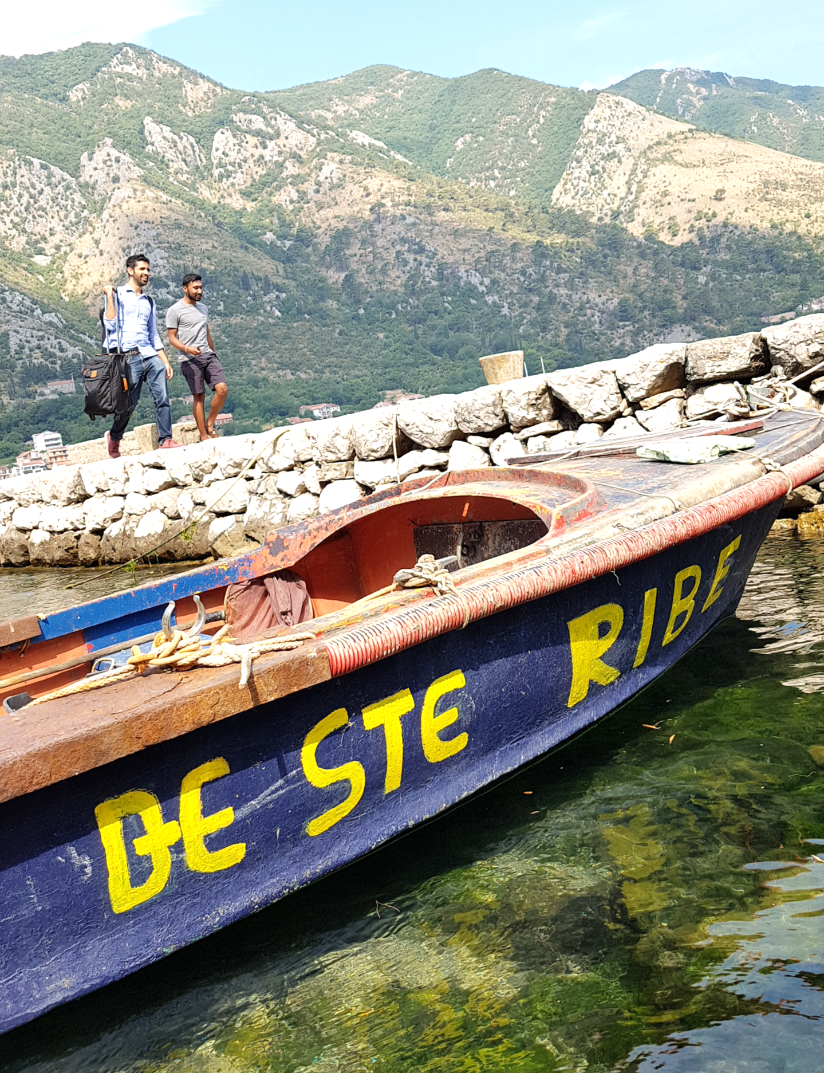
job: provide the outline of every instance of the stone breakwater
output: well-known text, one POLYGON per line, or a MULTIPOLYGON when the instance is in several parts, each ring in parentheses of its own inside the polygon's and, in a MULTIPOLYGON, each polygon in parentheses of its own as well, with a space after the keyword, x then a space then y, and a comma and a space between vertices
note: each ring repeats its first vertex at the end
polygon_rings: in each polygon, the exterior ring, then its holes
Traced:
MULTIPOLYGON (((167 561, 222 557, 258 545, 271 530, 353 503, 386 484, 436 476, 445 471, 504 466, 511 457, 570 448, 602 438, 664 432, 697 421, 733 418, 742 412, 742 388, 775 370, 790 379, 824 361, 824 314, 816 314, 758 332, 690 343, 657 344, 629 357, 528 377, 455 395, 445 394, 331 419, 112 460, 96 461, 0 482, 0 564, 7 566, 88 566, 123 563, 146 554, 167 561)), ((818 411, 824 378, 811 376, 808 390, 791 387, 792 405, 818 411)))

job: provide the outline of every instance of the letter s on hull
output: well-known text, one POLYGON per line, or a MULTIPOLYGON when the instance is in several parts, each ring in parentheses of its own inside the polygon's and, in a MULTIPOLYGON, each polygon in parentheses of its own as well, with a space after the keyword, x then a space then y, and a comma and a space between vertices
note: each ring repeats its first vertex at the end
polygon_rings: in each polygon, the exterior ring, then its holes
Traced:
POLYGON ((318 747, 329 735, 349 725, 348 711, 342 708, 336 710, 316 724, 308 734, 301 751, 301 760, 304 773, 310 784, 318 788, 326 788, 340 782, 350 782, 350 791, 345 800, 309 822, 306 827, 307 835, 316 836, 326 831, 350 813, 360 801, 365 789, 365 770, 359 762, 352 761, 338 767, 326 769, 318 765, 316 756, 318 747))

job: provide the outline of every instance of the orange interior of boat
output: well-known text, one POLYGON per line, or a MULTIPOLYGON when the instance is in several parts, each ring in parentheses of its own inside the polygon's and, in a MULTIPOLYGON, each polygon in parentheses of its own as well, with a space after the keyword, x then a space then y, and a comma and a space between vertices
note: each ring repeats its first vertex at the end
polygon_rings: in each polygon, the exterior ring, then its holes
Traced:
POLYGON ((418 558, 415 540, 415 529, 422 526, 459 524, 477 522, 540 521, 531 509, 507 499, 488 496, 452 496, 434 499, 400 502, 358 520, 328 537, 291 567, 306 583, 317 617, 340 609, 390 584, 397 570, 413 567, 418 558))
MULTIPOLYGON (((339 610, 391 584, 397 570, 413 567, 421 552, 414 533, 422 526, 458 526, 474 523, 533 522, 531 535, 515 537, 522 545, 531 543, 546 531, 546 525, 527 507, 504 497, 477 495, 452 495, 420 500, 401 501, 356 520, 322 540, 298 561, 281 563, 280 569, 292 569, 307 583, 315 618, 339 610)), ((80 630, 52 640, 0 650, 0 701, 24 689, 36 698, 84 678, 96 653, 92 653, 80 630), (42 670, 43 676, 24 683, 13 682, 19 675, 42 670), (58 669, 67 662, 77 665, 58 669)), ((223 609, 226 586, 203 590, 201 598, 207 614, 223 609)), ((197 610, 192 597, 178 599, 175 612, 176 621, 186 627, 196 618, 197 610)), ((218 622, 205 625, 203 633, 215 633, 222 624, 218 622)))

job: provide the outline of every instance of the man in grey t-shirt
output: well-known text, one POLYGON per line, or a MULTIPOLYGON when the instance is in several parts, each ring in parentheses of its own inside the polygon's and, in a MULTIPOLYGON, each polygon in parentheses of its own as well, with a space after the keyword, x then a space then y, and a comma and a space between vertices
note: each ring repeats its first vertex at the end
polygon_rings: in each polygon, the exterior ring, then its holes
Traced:
POLYGON ((193 414, 202 440, 216 437, 214 422, 226 400, 228 388, 224 371, 216 355, 208 323, 208 310, 201 300, 203 292, 201 275, 191 273, 183 276, 182 285, 184 296, 166 312, 166 325, 170 344, 180 352, 180 368, 193 394, 193 414), (214 394, 207 419, 204 415, 205 387, 207 383, 214 394))

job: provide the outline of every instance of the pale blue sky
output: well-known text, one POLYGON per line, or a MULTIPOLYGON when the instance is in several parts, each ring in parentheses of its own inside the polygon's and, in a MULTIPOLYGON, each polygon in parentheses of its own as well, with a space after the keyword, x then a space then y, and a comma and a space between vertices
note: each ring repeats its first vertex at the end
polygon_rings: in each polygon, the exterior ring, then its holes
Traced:
POLYGON ((690 66, 799 84, 824 84, 824 0, 507 0, 414 0, 187 0, 135 0, 131 3, 94 0, 0 0, 0 54, 18 55, 66 48, 84 41, 129 41, 147 45, 235 88, 263 90, 336 77, 371 64, 386 63, 452 77, 490 66, 561 85, 607 85, 645 67, 690 66))
POLYGON ((798 84, 824 84, 824 0, 632 0, 559 2, 555 0, 417 0, 413 3, 390 0, 200 0, 206 12, 154 30, 143 39, 146 44, 233 87, 264 90, 335 77, 372 64, 387 63, 451 77, 489 66, 561 85, 606 85, 645 67, 686 65, 798 84))

